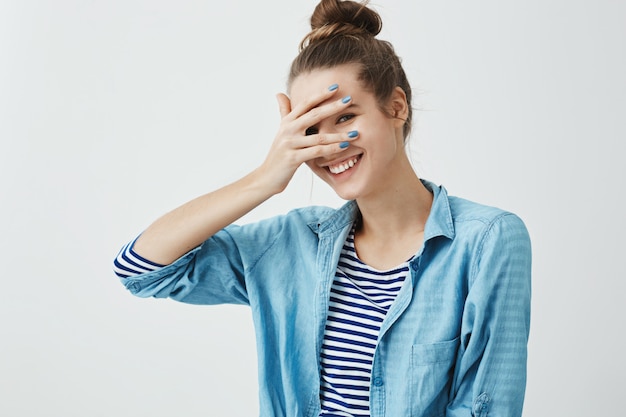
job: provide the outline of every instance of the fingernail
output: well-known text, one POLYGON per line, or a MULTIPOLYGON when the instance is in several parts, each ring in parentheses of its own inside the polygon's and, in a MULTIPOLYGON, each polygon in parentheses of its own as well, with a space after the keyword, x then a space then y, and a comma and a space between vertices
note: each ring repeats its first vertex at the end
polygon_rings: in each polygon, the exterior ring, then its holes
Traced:
POLYGON ((341 102, 345 104, 347 103, 351 100, 351 96, 347 96, 345 97, 340 101, 343 101, 341 102))
POLYGON ((339 145, 340 148, 343 149, 347 148, 349 146, 349 142, 345 141, 343 143, 342 141, 339 145))
POLYGON ((334 91, 338 89, 338 84, 332 84, 332 85, 328 87, 329 92, 330 91, 334 91))
POLYGON ((353 131, 348 132, 347 136, 350 138, 354 138, 358 136, 358 131, 355 130, 353 131))

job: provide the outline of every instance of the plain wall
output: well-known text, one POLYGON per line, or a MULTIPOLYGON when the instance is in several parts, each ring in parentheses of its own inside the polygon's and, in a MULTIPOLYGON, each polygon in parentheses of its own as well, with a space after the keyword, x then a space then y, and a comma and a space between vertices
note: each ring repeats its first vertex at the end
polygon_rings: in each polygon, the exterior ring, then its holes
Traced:
MULTIPOLYGON (((200 307, 130 296, 112 273, 112 261, 120 247, 160 215, 190 199, 236 179, 261 164, 280 120, 274 95, 284 90, 287 71, 316 2, 279 0, 230 2, 141 0, 47 1, 1 0, 0 7, 0 259, 2 264, 0 299, 0 416, 249 416, 258 414, 255 346, 249 308, 240 306, 200 307)), ((416 114, 410 151, 418 174, 447 188, 449 193, 514 211, 525 220, 533 241, 533 311, 525 417, 618 415, 625 386, 625 328, 624 203, 620 195, 625 188, 624 140, 626 136, 626 3, 617 1, 421 1, 379 0, 372 3, 385 20, 382 38, 393 42, 414 87, 416 114)), ((303 167, 287 190, 241 220, 252 221, 308 204, 343 204, 303 167)))

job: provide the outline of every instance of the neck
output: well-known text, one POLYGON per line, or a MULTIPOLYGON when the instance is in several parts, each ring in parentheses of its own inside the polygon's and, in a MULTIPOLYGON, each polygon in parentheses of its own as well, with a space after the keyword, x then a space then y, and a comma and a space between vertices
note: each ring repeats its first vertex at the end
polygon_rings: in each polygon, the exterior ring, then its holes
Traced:
POLYGON ((432 201, 432 194, 422 183, 409 164, 409 170, 403 169, 386 183, 390 185, 374 195, 369 195, 357 200, 362 218, 358 233, 362 235, 367 235, 372 238, 379 238, 382 242, 391 236, 404 236, 423 232, 426 221, 430 212, 432 201))

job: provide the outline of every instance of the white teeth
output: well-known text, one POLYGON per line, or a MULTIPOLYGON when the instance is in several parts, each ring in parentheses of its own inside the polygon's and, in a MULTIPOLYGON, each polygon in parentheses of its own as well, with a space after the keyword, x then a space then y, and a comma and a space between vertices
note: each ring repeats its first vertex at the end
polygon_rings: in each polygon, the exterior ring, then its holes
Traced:
POLYGON ((358 161, 358 157, 356 157, 342 164, 339 164, 335 166, 330 166, 329 169, 331 173, 335 174, 339 174, 353 167, 358 161))

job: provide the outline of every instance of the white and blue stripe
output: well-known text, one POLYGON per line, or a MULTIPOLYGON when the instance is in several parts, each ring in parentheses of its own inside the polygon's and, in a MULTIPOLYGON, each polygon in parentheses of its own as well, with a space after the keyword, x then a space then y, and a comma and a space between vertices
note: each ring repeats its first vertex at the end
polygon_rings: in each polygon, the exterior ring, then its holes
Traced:
POLYGON ((153 271, 163 267, 164 265, 159 264, 146 259, 137 254, 133 249, 137 237, 122 248, 114 260, 114 265, 113 269, 116 275, 121 278, 126 278, 153 271))
POLYGON ((354 227, 346 240, 342 250, 331 290, 327 320, 321 354, 321 416, 369 416, 369 390, 373 357, 377 344, 381 324, 389 308, 395 299, 409 270, 407 262, 393 269, 382 271, 371 268, 358 259, 354 245, 354 227))

